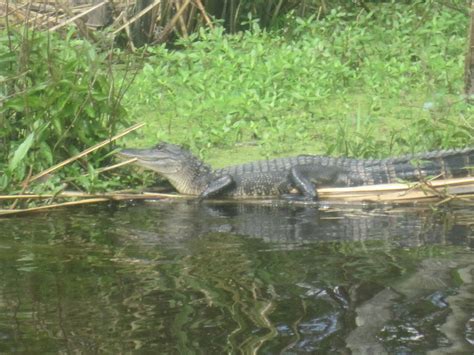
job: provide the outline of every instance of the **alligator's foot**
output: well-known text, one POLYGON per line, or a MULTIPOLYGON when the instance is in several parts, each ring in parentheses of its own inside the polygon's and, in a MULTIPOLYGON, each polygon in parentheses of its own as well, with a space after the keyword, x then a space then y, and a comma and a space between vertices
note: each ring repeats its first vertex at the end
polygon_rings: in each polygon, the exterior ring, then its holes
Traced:
POLYGON ((209 182, 206 188, 201 193, 198 198, 201 201, 206 198, 218 195, 235 185, 235 183, 231 175, 224 175, 209 182))
POLYGON ((293 184, 296 188, 303 196, 306 201, 314 201, 318 199, 318 196, 316 188, 317 187, 315 183, 311 181, 311 179, 306 175, 308 175, 300 166, 296 166, 291 168, 289 177, 293 184))

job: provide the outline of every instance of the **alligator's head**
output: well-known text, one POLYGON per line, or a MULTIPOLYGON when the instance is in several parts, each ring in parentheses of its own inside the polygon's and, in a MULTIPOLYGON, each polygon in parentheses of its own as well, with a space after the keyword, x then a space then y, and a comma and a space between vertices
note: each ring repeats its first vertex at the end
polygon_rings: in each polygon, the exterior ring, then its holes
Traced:
POLYGON ((118 153, 118 156, 124 159, 128 159, 137 158, 135 164, 154 171, 158 173, 169 180, 174 187, 181 193, 192 194, 199 194, 207 183, 208 174, 210 173, 210 167, 205 164, 189 151, 180 146, 164 142, 161 142, 152 148, 146 149, 125 149, 118 153))

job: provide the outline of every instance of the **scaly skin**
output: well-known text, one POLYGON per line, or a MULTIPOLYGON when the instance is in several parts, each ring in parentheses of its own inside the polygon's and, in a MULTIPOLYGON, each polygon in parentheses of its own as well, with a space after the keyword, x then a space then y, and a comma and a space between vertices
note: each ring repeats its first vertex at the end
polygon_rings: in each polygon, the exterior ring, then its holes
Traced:
POLYGON ((416 181, 428 177, 448 178, 469 176, 472 172, 471 168, 474 164, 474 148, 437 151, 380 160, 364 160, 308 155, 257 161, 214 170, 182 147, 167 143, 161 143, 150 149, 128 149, 118 153, 123 158, 138 158, 136 164, 155 171, 169 180, 179 193, 195 195, 205 198, 212 196, 223 196, 237 198, 273 197, 291 193, 296 189, 307 199, 317 199, 316 187, 344 187, 392 183, 403 181, 416 181))

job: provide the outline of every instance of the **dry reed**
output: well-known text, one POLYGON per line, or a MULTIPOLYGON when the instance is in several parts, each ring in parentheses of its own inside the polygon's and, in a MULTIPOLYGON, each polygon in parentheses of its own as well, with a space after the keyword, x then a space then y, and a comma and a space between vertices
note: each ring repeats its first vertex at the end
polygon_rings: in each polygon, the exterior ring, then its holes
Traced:
MULTIPOLYGON (((384 203, 413 203, 434 202, 437 206, 454 200, 470 202, 474 201, 474 177, 426 181, 418 183, 404 184, 405 183, 336 188, 326 188, 318 189, 319 198, 324 202, 341 203, 363 203, 367 202, 384 203)), ((136 200, 174 200, 178 199, 185 200, 196 199, 196 197, 187 195, 159 193, 137 193, 115 192, 96 194, 91 194, 79 192, 63 192, 56 195, 38 195, 28 194, 0 196, 0 200, 40 200, 53 199, 81 199, 76 201, 70 201, 25 209, 5 210, 0 210, 0 216, 10 216, 16 214, 22 214, 30 212, 36 212, 66 207, 115 201, 136 200)), ((273 200, 267 198, 263 199, 234 200, 230 199, 222 200, 210 200, 211 203, 231 202, 248 203, 265 203, 273 200)))

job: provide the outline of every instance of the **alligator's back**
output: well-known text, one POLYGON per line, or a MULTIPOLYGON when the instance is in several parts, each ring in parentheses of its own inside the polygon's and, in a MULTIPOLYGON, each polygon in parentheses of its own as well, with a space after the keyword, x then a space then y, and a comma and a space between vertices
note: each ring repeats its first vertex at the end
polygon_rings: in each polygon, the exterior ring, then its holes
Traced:
MULTIPOLYGON (((297 167, 305 172, 305 174, 319 186, 352 186, 394 183, 402 181, 416 181, 422 178, 436 177, 441 178, 464 177, 474 173, 472 168, 474 164, 474 147, 469 148, 437 151, 402 156, 394 158, 367 160, 308 155, 257 161, 225 168, 216 171, 217 175, 230 174, 239 184, 248 185, 250 190, 264 188, 265 192, 270 192, 267 187, 272 186, 275 192, 285 192, 289 185, 288 177, 291 169, 297 167)), ((241 192, 236 194, 246 194, 243 190, 241 192)))

